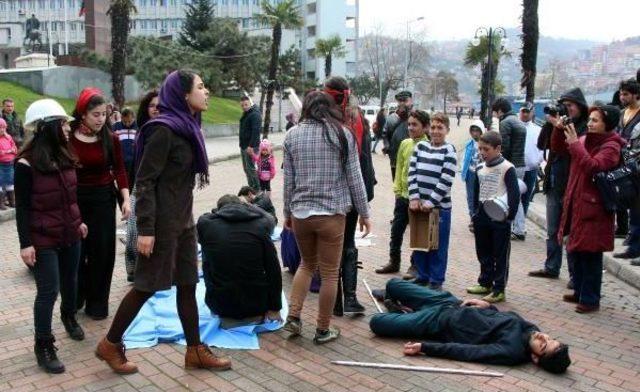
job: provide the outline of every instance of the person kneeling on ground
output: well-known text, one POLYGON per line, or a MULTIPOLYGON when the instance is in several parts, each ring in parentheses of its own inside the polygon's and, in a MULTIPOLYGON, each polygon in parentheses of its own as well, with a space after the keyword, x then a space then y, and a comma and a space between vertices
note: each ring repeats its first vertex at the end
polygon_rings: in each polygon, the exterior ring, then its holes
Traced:
POLYGON ((278 220, 276 215, 276 211, 270 198, 265 192, 259 192, 251 187, 249 186, 243 186, 239 191, 237 196, 243 201, 249 204, 255 205, 270 214, 274 218, 276 226, 278 224, 278 220))
POLYGON ((270 239, 275 223, 269 214, 258 208, 242 202, 236 195, 225 195, 218 200, 217 209, 200 217, 197 224, 198 237, 203 253, 203 272, 206 289, 205 301, 211 312, 220 316, 238 319, 251 318, 263 315, 269 320, 280 320, 282 284, 279 261, 276 250, 270 239))
POLYGON ((445 358, 454 360, 499 365, 517 365, 531 361, 550 373, 563 373, 571 363, 568 351, 568 346, 541 332, 538 327, 524 319, 514 312, 502 312, 487 302, 479 299, 460 300, 448 292, 434 290, 395 278, 387 282, 385 294, 380 290, 374 290, 374 295, 386 297, 385 304, 393 313, 375 314, 370 321, 370 328, 377 335, 387 337, 437 340, 419 343, 409 342, 404 345, 404 355, 416 355, 422 353, 428 356, 445 358))

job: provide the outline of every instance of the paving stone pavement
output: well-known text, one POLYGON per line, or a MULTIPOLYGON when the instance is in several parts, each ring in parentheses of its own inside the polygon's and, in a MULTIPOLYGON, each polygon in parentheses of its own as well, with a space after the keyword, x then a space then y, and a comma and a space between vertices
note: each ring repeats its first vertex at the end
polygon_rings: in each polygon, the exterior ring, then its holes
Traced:
MULTIPOLYGON (((638 290, 605 273, 604 278, 602 308, 599 313, 588 315, 575 314, 572 306, 561 301, 567 278, 566 269, 559 280, 528 279, 526 272, 539 266, 545 254, 544 233, 531 223, 526 242, 513 242, 506 303, 497 305, 500 309, 517 311, 542 329, 570 345, 573 364, 567 374, 560 376, 551 375, 530 364, 513 368, 462 363, 425 357, 414 358, 402 357, 401 340, 376 338, 369 330, 368 322, 375 309, 362 286, 358 286, 358 295, 367 309, 367 315, 359 318, 337 318, 332 322, 342 329, 342 336, 338 341, 322 346, 314 346, 311 340, 317 307, 317 294, 309 294, 302 316, 304 325, 302 338, 288 340, 283 332, 261 335, 261 349, 253 351, 216 350, 232 357, 234 370, 218 373, 184 369, 182 365, 185 348, 177 345, 161 344, 153 348, 131 350, 126 354, 141 367, 138 375, 116 376, 92 354, 96 343, 106 332, 111 320, 94 321, 79 313, 79 320, 86 332, 86 341, 74 342, 66 336, 59 318, 59 310, 55 308, 53 328, 58 340, 59 354, 68 369, 63 375, 47 375, 38 368, 32 351, 33 337, 32 305, 35 291, 33 280, 20 260, 15 222, 0 223, 1 264, 0 271, 0 391, 59 391, 63 390, 160 391, 206 390, 229 391, 560 391, 640 391, 640 346, 638 290), (350 360, 503 371, 504 378, 492 378, 371 369, 338 367, 330 364, 329 360, 350 360)), ((372 203, 374 228, 373 245, 359 249, 364 268, 361 276, 366 278, 372 287, 382 287, 388 277, 375 274, 373 270, 387 261, 388 239, 393 206, 388 160, 379 154, 373 158, 379 183, 372 203)), ((463 183, 457 177, 453 191, 454 208, 449 263, 445 288, 458 296, 465 297, 464 288, 475 282, 479 269, 475 256, 473 236, 469 231, 463 183)), ((244 182, 239 159, 217 163, 212 166, 212 185, 196 194, 195 217, 209 210, 223 193, 235 193, 244 182)), ((110 314, 114 313, 128 286, 124 266, 124 249, 118 241, 116 266, 112 287, 110 314)), ((280 172, 274 181, 273 199, 279 210, 282 202, 282 177, 280 172)), ((451 136, 457 143, 467 136, 465 132, 454 129, 451 136)), ((292 276, 283 271, 284 289, 288 292, 292 276)), ((403 251, 404 269, 410 251, 403 251)))

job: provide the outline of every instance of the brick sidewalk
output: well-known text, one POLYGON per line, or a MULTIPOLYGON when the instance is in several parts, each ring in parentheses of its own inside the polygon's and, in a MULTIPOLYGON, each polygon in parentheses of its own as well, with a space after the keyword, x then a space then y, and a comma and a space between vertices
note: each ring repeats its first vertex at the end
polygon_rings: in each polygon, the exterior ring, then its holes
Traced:
MULTIPOLYGON (((112 390, 117 391, 197 390, 244 391, 393 391, 636 391, 640 390, 639 291, 606 274, 604 279, 602 311, 591 315, 577 315, 571 306, 560 301, 566 282, 566 270, 560 280, 551 281, 527 278, 526 272, 539 266, 545 252, 543 232, 530 223, 526 242, 514 242, 512 249, 510 281, 507 290, 508 302, 499 305, 500 309, 517 311, 546 331, 569 344, 574 363, 566 375, 556 377, 530 365, 513 368, 467 364, 431 358, 404 358, 401 352, 402 341, 374 337, 368 327, 369 315, 376 311, 360 284, 359 297, 369 313, 366 317, 337 319, 333 322, 342 329, 342 339, 324 346, 315 346, 311 341, 317 305, 317 295, 310 293, 303 314, 304 329, 302 338, 287 340, 283 332, 261 335, 261 350, 251 351, 223 350, 234 360, 234 370, 226 372, 186 371, 182 368, 184 346, 163 344, 147 349, 130 350, 127 355, 141 367, 139 375, 117 376, 93 356, 94 345, 106 332, 111 320, 94 321, 80 314, 79 320, 88 335, 84 342, 71 341, 66 335, 60 322, 58 308, 54 314, 54 332, 57 336, 60 356, 68 369, 64 375, 47 375, 37 367, 32 350, 34 283, 20 260, 14 221, 0 224, 0 242, 4 251, 0 273, 0 391, 112 390), (329 360, 349 360, 497 370, 506 373, 502 379, 369 369, 344 368, 330 365, 329 360)), ((454 207, 449 266, 445 288, 457 295, 464 296, 464 288, 475 282, 478 271, 472 234, 467 231, 468 220, 463 185, 457 177, 453 191, 454 207)), ((387 261, 389 222, 392 216, 393 200, 387 159, 377 154, 374 158, 379 183, 373 203, 374 245, 360 249, 364 268, 362 275, 374 287, 382 287, 387 278, 372 272, 387 261)), ((244 181, 239 160, 216 163, 212 169, 212 185, 196 195, 195 217, 209 210, 223 193, 235 193, 244 181)), ((118 241, 116 268, 113 281, 110 311, 112 315, 129 286, 126 282, 122 247, 118 241)), ((274 181, 274 201, 280 213, 282 177, 280 172, 274 181)), ((284 288, 289 291, 292 276, 283 272, 284 288)), ((467 137, 464 133, 453 130, 452 137, 467 137)), ((409 252, 405 251, 402 259, 408 260, 409 252)))

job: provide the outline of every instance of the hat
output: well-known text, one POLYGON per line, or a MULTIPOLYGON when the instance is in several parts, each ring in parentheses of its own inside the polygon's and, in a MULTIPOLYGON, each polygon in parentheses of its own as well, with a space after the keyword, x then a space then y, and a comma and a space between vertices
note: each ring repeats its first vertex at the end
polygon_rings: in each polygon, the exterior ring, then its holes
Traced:
POLYGON ((531 102, 526 102, 521 106, 520 110, 534 111, 534 104, 531 102))
POLYGON ((477 119, 473 121, 469 128, 469 131, 473 130, 472 129, 472 127, 474 127, 478 128, 483 134, 486 130, 485 126, 482 120, 477 119))
POLYGON ((590 113, 596 110, 603 114, 606 131, 610 131, 614 129, 619 125, 621 111, 616 106, 610 105, 597 105, 599 106, 594 106, 589 110, 589 114, 590 113))
POLYGON ((404 90, 397 93, 394 98, 399 101, 404 101, 409 98, 412 98, 412 94, 411 92, 407 90, 404 90))
POLYGON ((67 114, 62 106, 56 101, 52 99, 42 99, 34 102, 28 107, 25 113, 25 121, 24 126, 28 128, 35 128, 37 121, 46 121, 60 119, 68 121, 72 121, 75 119, 67 114))

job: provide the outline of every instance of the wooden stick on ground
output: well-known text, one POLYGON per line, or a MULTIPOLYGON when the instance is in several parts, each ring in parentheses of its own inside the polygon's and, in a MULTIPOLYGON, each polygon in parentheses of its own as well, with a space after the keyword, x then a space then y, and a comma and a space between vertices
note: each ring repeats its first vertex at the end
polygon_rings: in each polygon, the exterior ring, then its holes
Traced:
POLYGON ((456 374, 463 375, 495 377, 503 377, 504 374, 496 372, 471 370, 463 369, 443 368, 419 366, 405 365, 396 364, 376 363, 359 362, 351 361, 331 361, 332 364, 336 365, 360 367, 401 370, 416 371, 436 373, 456 374))
POLYGON ((379 313, 384 313, 378 302, 374 296, 370 287, 366 281, 366 279, 362 279, 363 283, 365 286, 367 290, 369 295, 373 301, 379 313))

